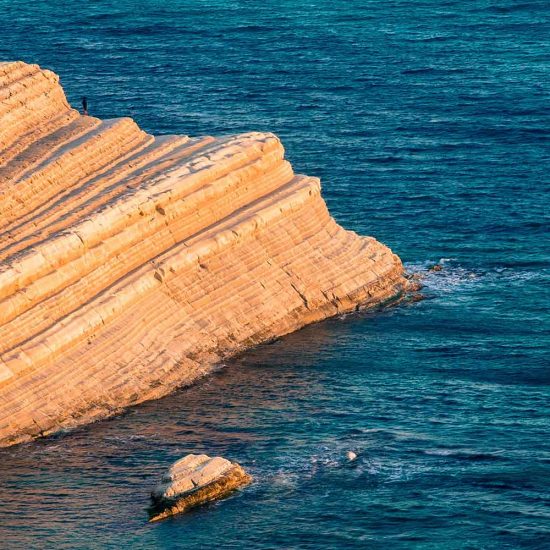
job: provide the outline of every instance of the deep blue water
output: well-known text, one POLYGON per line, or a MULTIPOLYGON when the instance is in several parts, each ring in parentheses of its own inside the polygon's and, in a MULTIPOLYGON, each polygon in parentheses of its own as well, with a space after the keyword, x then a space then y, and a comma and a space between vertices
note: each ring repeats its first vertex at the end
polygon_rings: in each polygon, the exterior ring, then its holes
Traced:
POLYGON ((550 548, 549 320, 550 56, 550 7, 547 1, 429 0, 376 1, 282 0, 276 3, 228 0, 90 1, 0 0, 0 59, 34 61, 57 72, 74 106, 86 94, 92 114, 102 117, 130 115, 151 133, 222 134, 253 130, 274 130, 283 140, 296 171, 321 176, 329 208, 343 226, 379 238, 399 254, 412 272, 442 260, 446 269, 426 279, 426 301, 368 315, 350 316, 315 325, 237 358, 194 387, 133 409, 123 416, 66 435, 0 452, 0 546, 7 548, 463 548, 550 548), (146 524, 148 493, 170 461, 198 450, 239 460, 255 477, 255 484, 231 499, 159 524, 146 524), (360 455, 354 463, 344 461, 347 449, 360 455))

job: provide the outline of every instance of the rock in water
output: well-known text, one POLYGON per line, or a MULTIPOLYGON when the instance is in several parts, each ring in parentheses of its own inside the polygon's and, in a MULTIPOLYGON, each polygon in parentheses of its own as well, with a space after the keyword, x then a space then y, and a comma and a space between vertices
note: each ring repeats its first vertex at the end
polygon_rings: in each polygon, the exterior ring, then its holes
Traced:
POLYGON ((354 461, 357 457, 356 453, 352 451, 349 451, 345 454, 349 462, 354 461))
POLYGON ((252 479, 240 465, 221 457, 212 458, 206 455, 190 454, 174 463, 151 494, 153 503, 149 510, 150 521, 157 521, 212 501, 222 499, 238 488, 248 484, 252 479))

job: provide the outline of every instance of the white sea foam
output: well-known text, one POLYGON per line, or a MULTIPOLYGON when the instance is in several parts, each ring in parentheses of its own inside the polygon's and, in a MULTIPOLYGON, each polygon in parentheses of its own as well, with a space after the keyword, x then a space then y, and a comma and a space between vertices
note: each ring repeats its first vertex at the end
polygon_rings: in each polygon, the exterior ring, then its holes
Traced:
POLYGON ((442 258, 437 261, 427 261, 420 263, 409 263, 404 265, 409 274, 421 274, 425 293, 444 294, 474 287, 480 283, 496 283, 532 280, 543 276, 540 271, 526 270, 521 270, 505 267, 495 267, 487 270, 477 269, 470 269, 460 265, 455 258, 442 258), (437 264, 444 268, 440 271, 430 271, 430 267, 437 264))

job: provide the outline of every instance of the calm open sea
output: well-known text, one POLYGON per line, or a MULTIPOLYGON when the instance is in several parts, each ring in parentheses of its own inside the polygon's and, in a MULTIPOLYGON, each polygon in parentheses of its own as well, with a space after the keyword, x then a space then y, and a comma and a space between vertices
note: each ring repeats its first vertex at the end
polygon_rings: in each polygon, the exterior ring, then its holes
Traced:
POLYGON ((0 0, 0 59, 36 62, 59 73, 72 104, 88 95, 91 114, 103 117, 130 115, 151 133, 220 134, 266 129, 279 134, 297 171, 321 177, 329 208, 342 225, 386 242, 413 271, 443 261, 445 270, 427 277, 427 301, 373 314, 352 316, 319 324, 237 358, 194 387, 134 409, 123 416, 60 437, 0 451, 0 546, 7 548, 331 548, 550 548, 549 194, 550 182, 550 7, 547 0, 346 0, 282 0, 270 2, 227 0, 106 1, 0 0), (255 484, 231 499, 159 524, 146 524, 147 494, 169 463, 187 453, 202 451, 238 460, 255 476, 255 484), (347 449, 359 454, 354 463, 344 461, 347 449))

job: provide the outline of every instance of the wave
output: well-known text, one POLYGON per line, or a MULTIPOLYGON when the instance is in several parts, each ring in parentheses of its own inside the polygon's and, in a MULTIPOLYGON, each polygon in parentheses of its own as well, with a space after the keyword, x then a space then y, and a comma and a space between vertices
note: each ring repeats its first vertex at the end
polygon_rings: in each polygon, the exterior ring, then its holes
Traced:
POLYGON ((546 276, 546 270, 536 269, 524 269, 502 265, 485 268, 469 268, 459 264, 455 258, 442 258, 437 261, 425 261, 421 263, 405 263, 405 269, 414 278, 420 279, 423 285, 423 291, 435 294, 444 294, 454 292, 460 289, 466 289, 479 284, 494 284, 511 283, 517 281, 527 281, 540 279, 546 276), (435 265, 439 265, 443 268, 437 272, 430 269, 435 265))
POLYGON ((472 461, 498 461, 507 460, 507 457, 503 456, 503 451, 489 452, 485 452, 472 449, 425 449, 422 454, 434 456, 446 457, 459 460, 472 461))

